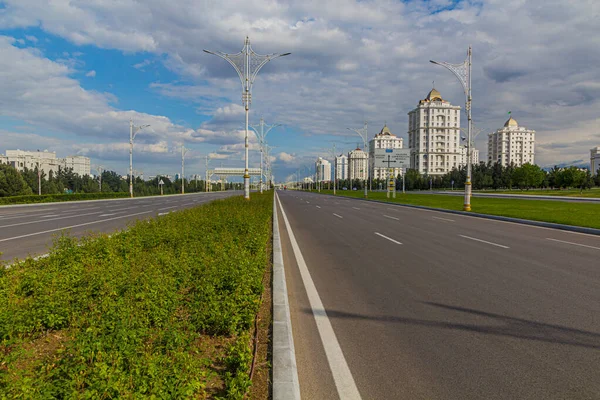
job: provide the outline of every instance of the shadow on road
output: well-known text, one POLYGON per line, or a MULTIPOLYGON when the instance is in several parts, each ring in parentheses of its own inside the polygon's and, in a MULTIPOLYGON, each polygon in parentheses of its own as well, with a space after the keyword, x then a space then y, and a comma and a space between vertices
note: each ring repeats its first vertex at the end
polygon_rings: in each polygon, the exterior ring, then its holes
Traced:
MULTIPOLYGON (((327 310, 326 315, 331 318, 366 320, 421 326, 443 329, 461 330, 480 334, 510 337, 520 339, 538 341, 600 350, 600 333, 581 330, 558 325, 549 324, 467 308, 431 302, 421 302, 425 305, 482 317, 487 319, 488 324, 478 324, 420 319, 396 316, 373 316, 333 310, 327 310)), ((317 315, 325 316, 325 310, 317 310, 317 315)), ((305 308, 303 312, 313 314, 311 309, 305 308)))

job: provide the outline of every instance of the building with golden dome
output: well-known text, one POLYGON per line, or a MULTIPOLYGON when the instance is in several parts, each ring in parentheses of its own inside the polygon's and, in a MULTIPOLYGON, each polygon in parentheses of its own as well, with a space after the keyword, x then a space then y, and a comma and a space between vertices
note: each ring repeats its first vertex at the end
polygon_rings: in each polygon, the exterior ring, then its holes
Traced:
MULTIPOLYGON (((369 141, 369 171, 371 179, 388 179, 388 168, 375 167, 375 149, 399 149, 403 148, 403 139, 396 136, 397 135, 393 135, 385 123, 384 126, 380 132, 374 136, 374 138, 369 141)), ((394 175, 395 177, 402 173, 401 168, 394 168, 394 175)))
POLYGON ((527 163, 534 164, 535 160, 535 132, 519 125, 517 121, 511 116, 505 123, 503 127, 488 135, 488 162, 493 164, 498 163, 503 166, 507 166, 513 164, 517 167, 527 163))
POLYGON ((409 119, 409 126, 408 133, 411 152, 411 168, 418 170, 421 174, 434 175, 443 175, 449 172, 454 168, 458 168, 461 164, 460 127, 460 106, 455 106, 444 100, 439 92, 434 88, 429 93, 425 99, 419 101, 418 107, 408 113, 409 119))

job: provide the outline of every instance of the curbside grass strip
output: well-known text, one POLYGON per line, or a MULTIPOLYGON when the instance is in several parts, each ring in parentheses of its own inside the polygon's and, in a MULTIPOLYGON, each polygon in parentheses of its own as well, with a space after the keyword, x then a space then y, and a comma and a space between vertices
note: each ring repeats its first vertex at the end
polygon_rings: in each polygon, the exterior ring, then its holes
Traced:
POLYGON ((292 330, 291 319, 285 275, 277 212, 277 195, 276 190, 273 199, 274 203, 273 208, 273 353, 273 378, 272 382, 273 388, 273 400, 300 400, 300 392, 292 330))
POLYGON ((496 220, 505 222, 509 222, 541 227, 568 231, 573 232, 600 236, 600 229, 591 228, 547 222, 500 216, 488 214, 477 213, 453 210, 424 206, 405 204, 368 199, 326 194, 320 194, 337 198, 344 198, 377 203, 396 206, 429 210, 452 214, 461 215, 479 218, 496 220))

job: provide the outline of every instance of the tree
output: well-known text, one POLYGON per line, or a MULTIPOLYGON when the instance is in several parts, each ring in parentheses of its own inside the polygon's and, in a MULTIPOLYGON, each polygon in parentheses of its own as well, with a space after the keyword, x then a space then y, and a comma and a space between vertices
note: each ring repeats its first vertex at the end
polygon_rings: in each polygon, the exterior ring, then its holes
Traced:
POLYGON ((527 163, 521 166, 514 169, 514 172, 512 177, 512 181, 521 189, 526 188, 540 187, 544 181, 545 175, 544 171, 538 166, 527 163))
POLYGON ((34 194, 32 190, 19 172, 12 166, 0 163, 0 197, 24 195, 34 194))

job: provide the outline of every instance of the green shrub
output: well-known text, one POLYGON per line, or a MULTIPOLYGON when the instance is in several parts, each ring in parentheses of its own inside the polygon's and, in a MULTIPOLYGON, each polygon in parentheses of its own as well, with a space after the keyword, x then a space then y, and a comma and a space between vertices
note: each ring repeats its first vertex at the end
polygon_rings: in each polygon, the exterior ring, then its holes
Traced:
POLYGON ((36 261, 29 259, 8 269, 0 268, 0 397, 13 398, 128 398, 152 396, 159 398, 204 397, 206 383, 217 378, 224 382, 226 398, 242 398, 250 383, 247 375, 251 357, 249 331, 260 305, 263 274, 268 263, 267 246, 270 239, 270 222, 272 211, 272 194, 254 195, 250 203, 239 197, 216 201, 206 205, 135 223, 130 229, 114 236, 99 235, 78 240, 65 236, 58 238, 49 256, 36 261), (220 352, 203 350, 202 342, 220 338, 230 345, 220 352), (216 362, 226 365, 223 369, 211 368, 216 362))
POLYGON ((109 192, 107 193, 84 193, 62 194, 34 195, 13 196, 5 197, 0 197, 0 205, 15 204, 43 203, 50 202, 75 201, 80 200, 106 199, 119 198, 124 198, 129 196, 129 193, 125 192, 109 192))

